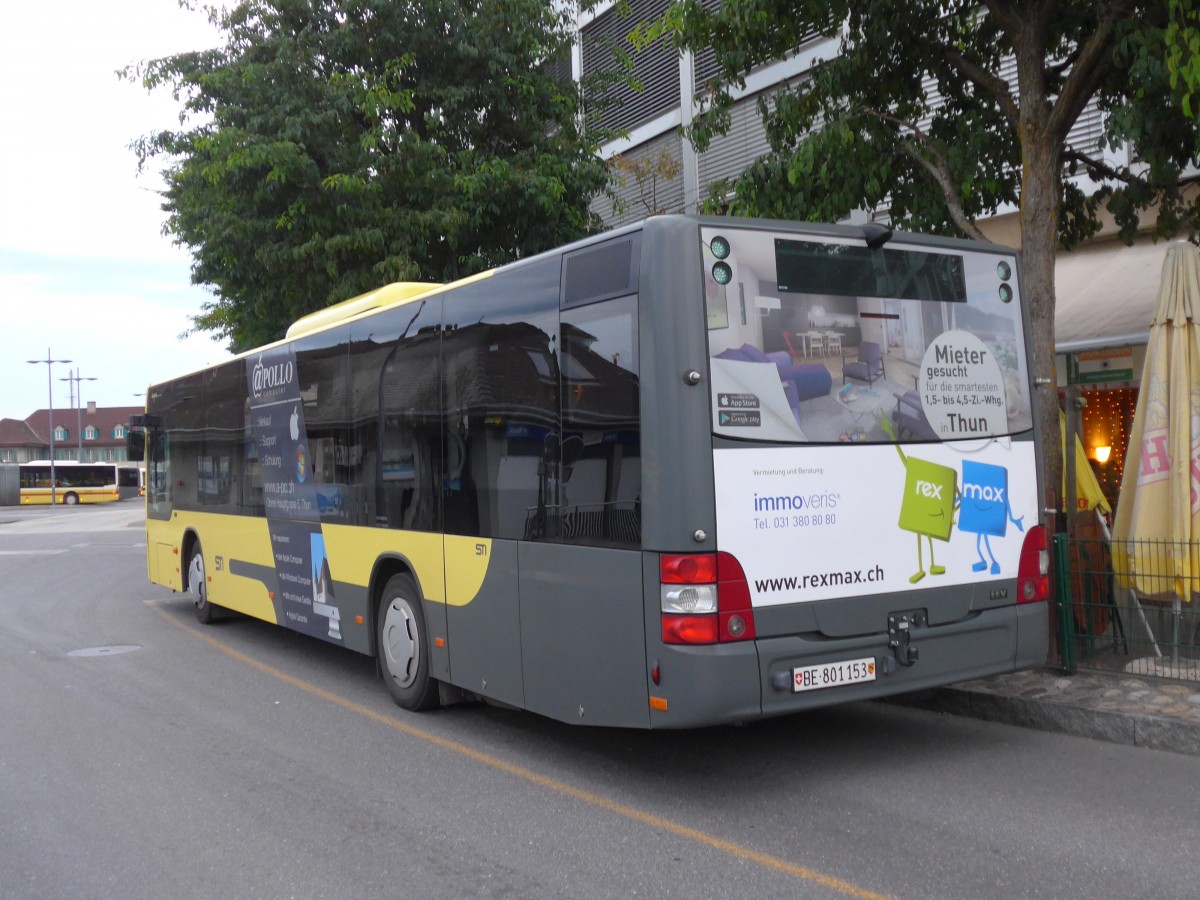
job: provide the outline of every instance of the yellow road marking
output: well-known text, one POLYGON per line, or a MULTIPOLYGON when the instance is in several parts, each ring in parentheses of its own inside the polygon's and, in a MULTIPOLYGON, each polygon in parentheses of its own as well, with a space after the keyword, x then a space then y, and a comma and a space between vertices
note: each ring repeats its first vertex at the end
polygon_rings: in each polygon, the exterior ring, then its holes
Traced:
POLYGON ((890 900, 887 895, 877 893, 848 882, 655 815, 574 786, 443 737, 352 701, 284 672, 230 647, 218 640, 180 622, 166 612, 157 600, 143 601, 168 623, 233 658, 297 689, 408 735, 473 760, 479 763, 617 815, 710 847, 783 874, 807 881, 862 900, 890 900))

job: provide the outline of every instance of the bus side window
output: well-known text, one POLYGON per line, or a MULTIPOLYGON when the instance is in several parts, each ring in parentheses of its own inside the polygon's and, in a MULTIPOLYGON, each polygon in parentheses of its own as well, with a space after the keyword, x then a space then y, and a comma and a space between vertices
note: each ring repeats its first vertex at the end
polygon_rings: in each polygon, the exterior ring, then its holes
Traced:
POLYGON ((527 537, 529 519, 544 502, 544 441, 560 427, 556 353, 560 259, 554 256, 498 275, 447 295, 443 344, 443 393, 445 404, 444 474, 442 488, 446 532, 516 540, 527 537))
POLYGON ((559 538, 565 542, 611 546, 636 547, 640 545, 640 503, 641 485, 640 452, 639 357, 636 296, 628 296, 563 311, 561 328, 563 432, 559 538))
POLYGON ((350 386, 348 444, 334 450, 339 472, 344 470, 348 489, 341 502, 350 524, 428 531, 440 529, 440 508, 438 491, 442 420, 438 387, 440 300, 436 298, 385 312, 368 321, 362 333, 353 325, 349 353, 350 386))
POLYGON ((312 480, 321 521, 345 522, 351 514, 351 501, 347 418, 349 410, 347 371, 350 332, 347 326, 301 338, 296 345, 297 378, 302 405, 309 471, 306 475, 312 480))

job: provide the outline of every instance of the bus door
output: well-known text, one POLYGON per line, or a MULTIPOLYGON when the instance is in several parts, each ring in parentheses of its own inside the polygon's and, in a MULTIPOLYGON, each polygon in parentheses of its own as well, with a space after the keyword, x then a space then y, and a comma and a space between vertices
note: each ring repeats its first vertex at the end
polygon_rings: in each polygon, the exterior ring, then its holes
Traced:
POLYGON ((422 607, 431 644, 429 674, 440 680, 449 680, 441 502, 443 422, 439 373, 441 300, 435 299, 402 306, 352 324, 349 369, 351 392, 349 440, 344 450, 333 449, 339 470, 345 472, 337 503, 330 505, 330 512, 340 509, 351 525, 374 527, 369 539, 357 528, 351 533, 363 577, 384 558, 412 569, 425 602, 422 607))
POLYGON ((603 725, 645 727, 648 723, 641 539, 641 477, 636 269, 636 238, 625 237, 570 255, 564 261, 564 286, 556 355, 559 371, 559 427, 544 440, 536 500, 519 556, 521 641, 524 657, 526 707, 563 721, 603 725))
POLYGON ((523 706, 527 705, 523 667, 519 549, 523 541, 535 535, 547 468, 547 447, 558 424, 556 344, 559 260, 550 258, 480 281, 446 297, 442 349, 445 430, 441 497, 445 529, 448 637, 452 683, 492 699, 523 706))

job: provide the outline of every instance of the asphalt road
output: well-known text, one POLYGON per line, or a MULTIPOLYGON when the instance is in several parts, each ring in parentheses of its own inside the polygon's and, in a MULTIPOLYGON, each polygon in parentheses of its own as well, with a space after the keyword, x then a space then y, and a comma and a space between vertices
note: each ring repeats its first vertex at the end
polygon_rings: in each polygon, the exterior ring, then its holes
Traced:
POLYGON ((1193 898, 1198 890, 1194 849, 1200 845, 1200 758, 1103 743, 882 704, 860 704, 744 727, 664 734, 578 728, 490 706, 469 705, 418 716, 394 707, 367 658, 241 617, 205 628, 196 623, 187 599, 146 582, 140 505, 126 501, 106 507, 0 509, 0 898, 324 897, 890 897, 907 898, 1118 897, 1193 898))

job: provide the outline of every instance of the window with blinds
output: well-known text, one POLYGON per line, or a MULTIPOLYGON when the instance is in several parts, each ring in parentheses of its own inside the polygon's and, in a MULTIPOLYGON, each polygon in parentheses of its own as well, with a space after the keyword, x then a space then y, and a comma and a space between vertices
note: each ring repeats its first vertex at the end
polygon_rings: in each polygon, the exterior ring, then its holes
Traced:
POLYGON ((637 23, 653 21, 666 11, 669 0, 632 0, 629 15, 620 15, 620 5, 604 13, 582 29, 582 74, 585 80, 594 75, 614 72, 618 69, 614 54, 616 50, 629 54, 633 63, 633 77, 638 89, 622 78, 608 83, 586 103, 588 126, 595 128, 631 129, 681 105, 678 52, 661 40, 639 52, 634 49, 627 36, 637 23))

